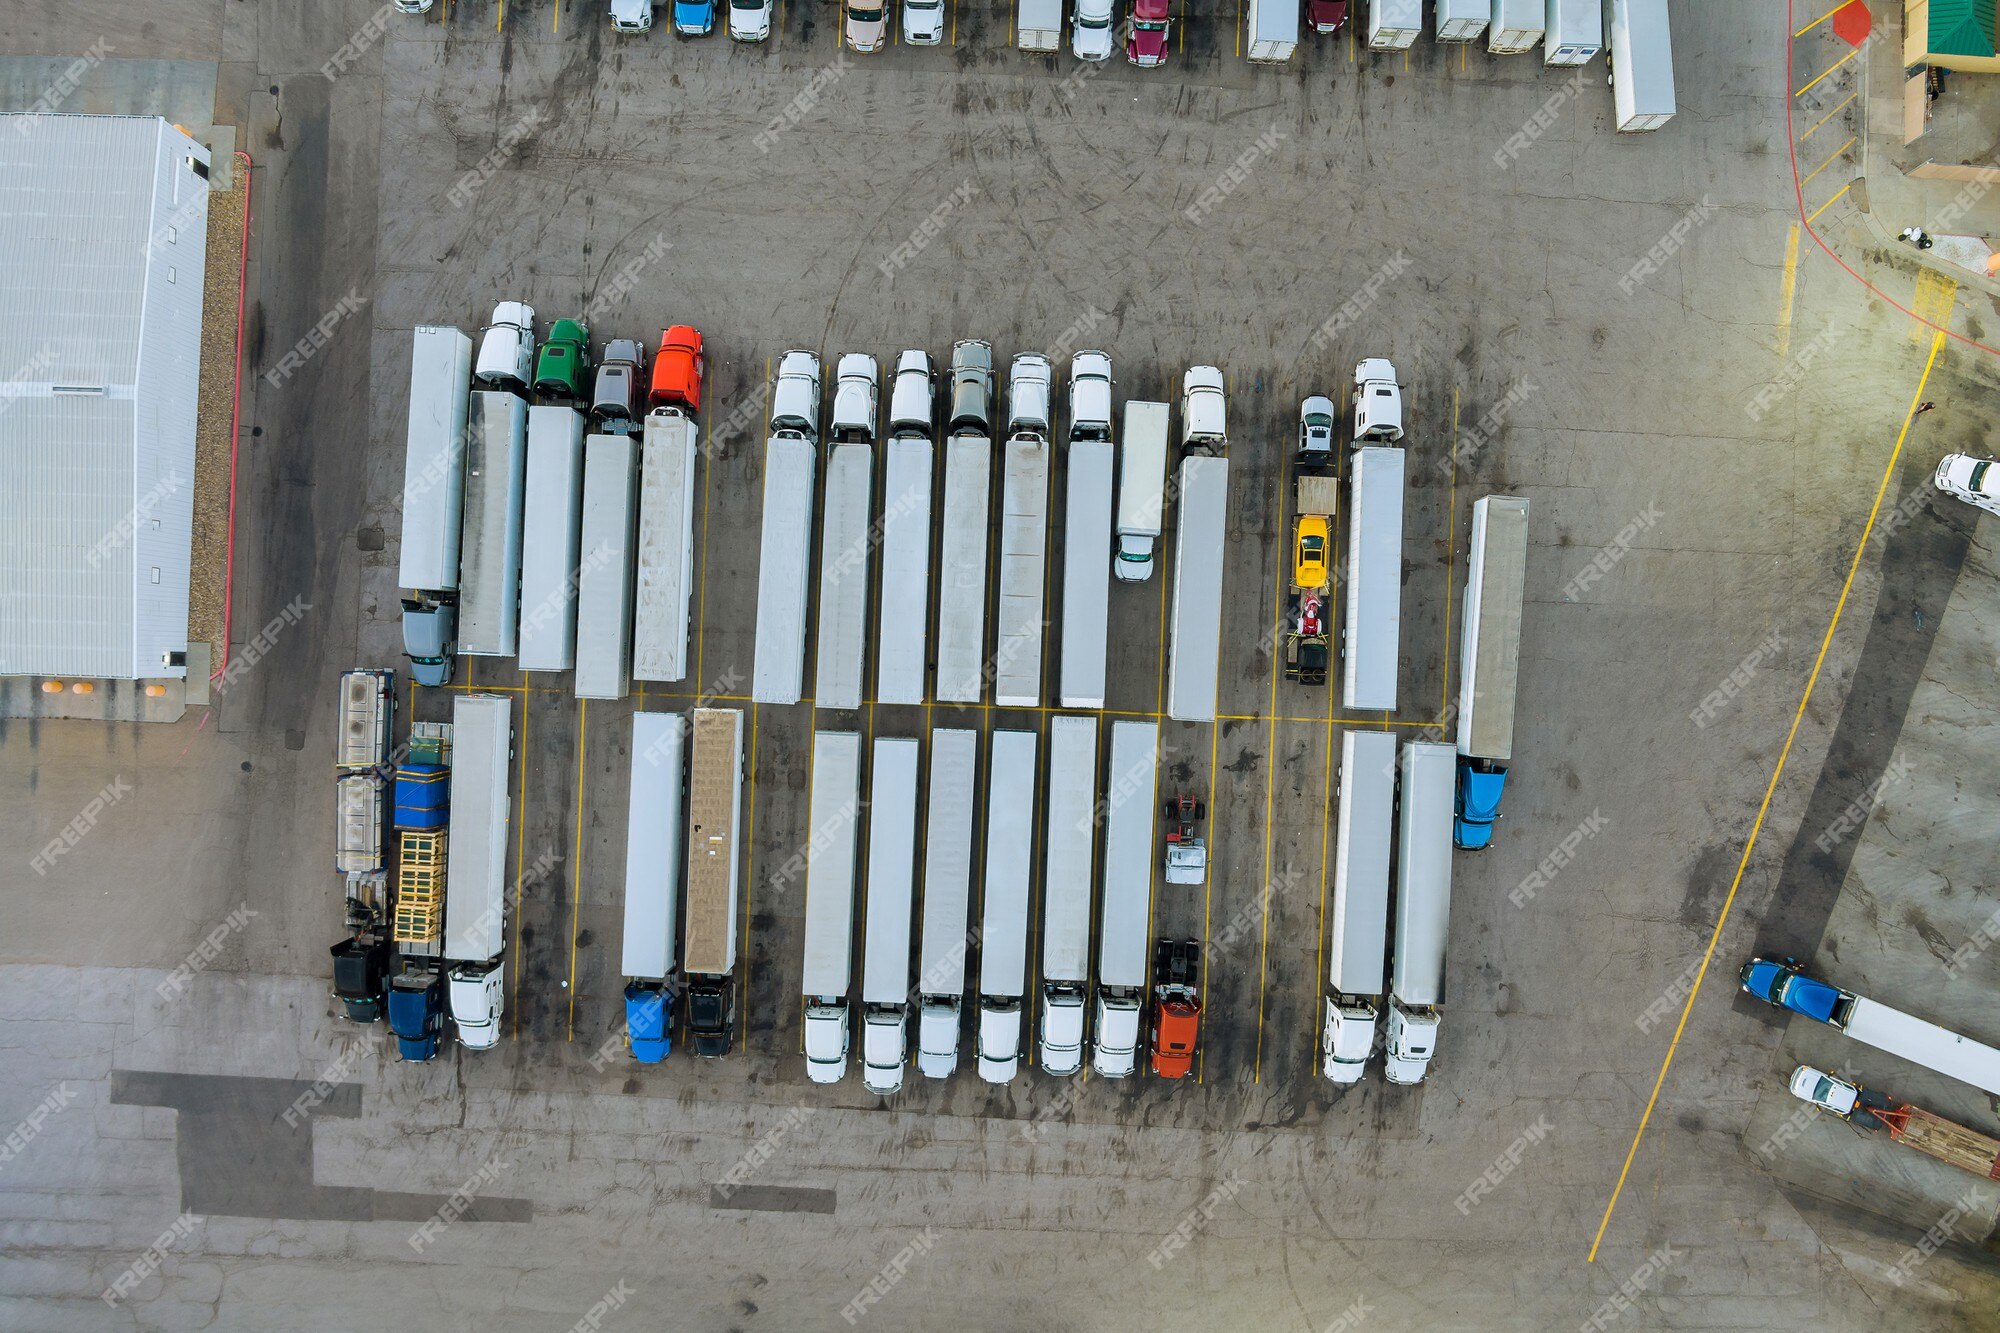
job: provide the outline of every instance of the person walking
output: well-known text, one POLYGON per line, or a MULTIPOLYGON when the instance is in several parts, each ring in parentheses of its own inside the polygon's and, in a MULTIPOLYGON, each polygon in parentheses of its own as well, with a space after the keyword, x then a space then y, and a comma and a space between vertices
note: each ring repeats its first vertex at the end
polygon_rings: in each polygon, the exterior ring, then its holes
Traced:
POLYGON ((1910 227, 1904 229, 1900 234, 1900 239, 1911 244, 1920 250, 1927 250, 1933 247, 1934 242, 1932 237, 1923 229, 1916 227, 1910 227))
POLYGON ((1937 404, 1933 401, 1924 401, 1917 406, 1912 415, 1914 416, 1923 414, 1934 409, 1937 404))

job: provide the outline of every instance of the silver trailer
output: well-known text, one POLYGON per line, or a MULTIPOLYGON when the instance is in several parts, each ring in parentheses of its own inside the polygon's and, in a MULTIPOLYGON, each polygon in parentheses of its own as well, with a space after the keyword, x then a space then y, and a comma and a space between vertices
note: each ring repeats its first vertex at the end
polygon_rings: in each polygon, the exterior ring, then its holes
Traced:
POLYGON ((1586 64, 1604 49, 1604 0, 1546 0, 1546 33, 1543 46, 1545 66, 1570 67, 1586 64))
POLYGON ((1167 705, 1167 716, 1181 721, 1211 721, 1215 717, 1227 504, 1228 460, 1191 454, 1183 458, 1179 476, 1176 547, 1170 630, 1167 705))
POLYGON ((462 561, 459 583, 458 648, 463 654, 510 657, 517 652, 522 526, 525 494, 526 404, 512 392, 479 389, 471 394, 464 507, 462 561))
POLYGON ((916 739, 876 737, 871 767, 862 992, 863 1085, 883 1095, 901 1089, 907 1045, 907 1021, 911 982, 911 941, 914 906, 915 843, 919 746, 916 739))
POLYGON ((757 597, 752 696, 758 703, 795 704, 802 698, 816 464, 815 446, 797 434, 772 436, 767 443, 757 597))
POLYGON ((624 435, 592 435, 586 440, 578 586, 578 627, 574 688, 577 698, 619 699, 630 691, 633 617, 633 553, 636 537, 637 499, 637 441, 624 435))
POLYGON ((573 408, 543 405, 529 408, 524 519, 522 539, 521 611, 518 664, 522 671, 565 671, 574 668, 577 558, 581 524, 584 418, 573 408))
POLYGON ((1367 44, 1373 50, 1405 50, 1411 47, 1423 28, 1423 0, 1365 0, 1367 12, 1367 44))
POLYGON ((1343 731, 1331 911, 1331 938, 1322 1048, 1322 1073, 1335 1083, 1359 1082, 1377 1036, 1385 976, 1397 744, 1391 732, 1343 731))
POLYGON ((938 607, 936 693, 939 702, 980 703, 985 669, 984 645, 988 532, 992 461, 991 443, 985 436, 960 434, 945 441, 946 467, 938 607))
POLYGON ((1492 14, 1492 0, 1435 0, 1434 29, 1436 40, 1458 42, 1475 40, 1484 34, 1492 14))
POLYGON ((809 1079, 819 1083, 835 1083, 845 1076, 849 1044, 849 999, 852 983, 861 738, 856 732, 815 732, 812 758, 802 988, 804 1011, 803 1041, 809 1079))
POLYGON ((1079 440, 1067 448, 1067 494, 1063 564, 1062 636, 1059 663, 1059 701, 1064 708, 1100 709, 1105 706, 1110 574, 1104 554, 1110 549, 1114 475, 1114 447, 1111 441, 1079 440))
POLYGON ((866 443, 842 443, 832 448, 826 479, 817 609, 817 657, 814 703, 822 709, 858 709, 861 704, 867 624, 867 600, 873 535, 870 528, 870 480, 872 455, 866 443))
POLYGON ((1117 721, 1111 723, 1110 762, 1105 799, 1105 871, 1098 935, 1098 958, 1093 1067, 1102 1078, 1125 1077, 1136 1070, 1147 984, 1152 877, 1155 854, 1154 825, 1159 742, 1157 722, 1117 721))
POLYGON ((1400 642, 1405 455, 1400 447, 1370 447, 1354 451, 1348 524, 1349 528, 1346 621, 1343 631, 1343 703, 1348 709, 1396 710, 1400 642))
POLYGON ((640 680, 675 682, 687 677, 690 607, 695 578, 693 558, 693 522, 698 433, 697 422, 675 409, 655 409, 645 420, 639 507, 632 676, 640 680))
POLYGON ((877 612, 876 665, 876 698, 879 703, 916 705, 924 702, 928 655, 929 573, 933 445, 922 436, 904 435, 891 438, 885 446, 885 508, 881 526, 882 584, 877 612))
POLYGON ((945 1078, 956 1069, 967 954, 972 939, 967 933, 979 734, 972 730, 936 728, 931 733, 918 983, 918 1066, 926 1078, 945 1078))
POLYGON ((1440 742, 1412 742, 1402 751, 1395 934, 1390 980, 1391 999, 1384 1075, 1393 1083, 1420 1082, 1433 1054, 1444 992, 1451 887, 1452 827, 1456 766, 1455 747, 1440 742))
POLYGON ((1030 901, 1038 737, 1034 732, 996 729, 992 736, 987 789, 987 817, 980 930, 979 1019, 978 1060, 981 1079, 1004 1085, 1016 1074, 1021 1050, 1023 1001, 1027 976, 1027 932, 1030 901))
POLYGON ((1040 1049, 1043 1072, 1061 1076, 1077 1073, 1082 1064, 1095 856, 1097 745, 1097 718, 1059 714, 1050 719, 1049 797, 1047 807, 1042 970, 1043 986, 1040 1049))
POLYGON ((459 586, 472 345, 470 336, 451 326, 418 325, 414 330, 403 495, 399 587, 445 593, 459 586))
POLYGON ((1492 0, 1492 15, 1487 34, 1489 52, 1495 54, 1512 54, 1525 53, 1541 42, 1544 33, 1546 0, 1492 0))
POLYGON ((1487 495, 1474 503, 1460 649, 1461 678, 1457 720, 1457 752, 1472 758, 1505 763, 1512 755, 1527 550, 1528 499, 1487 495))
POLYGON ((1044 627, 1044 577, 1048 521, 1049 445, 1036 435, 1022 433, 1008 439, 1004 448, 1004 469, 999 562, 998 630, 995 650, 993 703, 998 706, 1035 707, 1041 705, 1041 673, 1044 627))
POLYGON ((626 851, 621 968, 628 982, 664 983, 676 971, 680 881, 684 870, 683 805, 687 720, 678 713, 637 712, 633 713, 626 851))

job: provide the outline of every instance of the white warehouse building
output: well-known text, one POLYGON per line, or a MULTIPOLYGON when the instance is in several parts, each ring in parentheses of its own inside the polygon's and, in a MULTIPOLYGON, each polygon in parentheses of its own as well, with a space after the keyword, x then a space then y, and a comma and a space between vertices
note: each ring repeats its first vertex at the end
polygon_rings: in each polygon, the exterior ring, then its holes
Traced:
POLYGON ((157 116, 0 115, 0 492, 0 674, 136 679, 185 676, 209 167, 207 148, 157 116))

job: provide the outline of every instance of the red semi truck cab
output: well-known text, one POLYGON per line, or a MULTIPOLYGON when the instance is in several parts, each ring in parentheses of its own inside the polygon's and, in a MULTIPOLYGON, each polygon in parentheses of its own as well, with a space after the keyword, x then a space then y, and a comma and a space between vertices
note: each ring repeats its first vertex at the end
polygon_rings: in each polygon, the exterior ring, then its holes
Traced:
POLYGON ((1133 0, 1131 12, 1131 29, 1126 48, 1127 59, 1136 66, 1151 67, 1163 64, 1166 58, 1170 24, 1170 0, 1133 0))

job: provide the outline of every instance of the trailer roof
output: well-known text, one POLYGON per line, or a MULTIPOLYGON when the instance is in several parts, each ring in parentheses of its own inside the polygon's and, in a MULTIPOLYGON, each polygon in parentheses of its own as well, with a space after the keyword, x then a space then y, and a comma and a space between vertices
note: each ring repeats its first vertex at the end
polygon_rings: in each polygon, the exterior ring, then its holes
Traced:
POLYGON ((1430 1005, 1442 1002, 1451 892, 1451 834, 1456 756, 1454 747, 1441 742, 1417 742, 1404 745, 1401 760, 1401 818, 1399 827, 1395 941, 1392 980, 1393 993, 1407 1004, 1430 1005))
POLYGON ((997 635, 995 649, 993 703, 1004 706, 1040 706, 1041 696, 1044 576, 1048 521, 1049 447, 1037 438, 1016 436, 1004 445, 1004 478, 1002 503, 997 635))
POLYGON ((1110 441, 1076 441, 1068 447, 1059 695, 1061 705, 1070 708, 1103 708, 1105 700, 1108 627, 1114 448, 1110 441))
POLYGON ((736 958, 736 924, 740 852, 739 821, 742 778, 742 717, 740 710, 700 708, 693 711, 688 851, 683 966, 689 974, 720 975, 732 971, 736 958))
POLYGON ((1030 900, 1038 736, 1034 732, 996 729, 992 734, 989 771, 980 949, 980 992, 985 995, 1019 996, 1025 987, 1027 923, 1030 900))
POLYGON ((1349 531, 1343 703, 1348 708, 1393 711, 1397 703, 1402 579, 1405 455, 1401 447, 1366 447, 1354 452, 1351 497, 1347 522, 1349 531))
POLYGON ((924 438, 900 437, 887 442, 885 464, 885 505, 881 533, 882 582, 877 609, 876 699, 883 704, 918 704, 924 701, 926 680, 933 445, 924 438))
POLYGON ((988 515, 990 502, 992 449, 986 437, 961 435, 947 440, 943 523, 938 572, 939 598, 936 693, 940 702, 979 703, 984 671, 988 515))
POLYGON ((1351 995, 1378 995, 1384 992, 1393 821, 1396 739, 1390 732, 1343 731, 1337 824, 1334 855, 1329 982, 1336 989, 1351 995))
POLYGON ((875 739, 870 778, 863 986, 864 1003, 893 1005, 907 1000, 910 988, 910 949, 914 896, 915 845, 919 743, 916 739, 879 737, 875 739))
POLYGON ((1104 886, 1099 936, 1099 984, 1137 988, 1145 984, 1148 958, 1148 933, 1156 849, 1154 820, 1159 744, 1159 726, 1152 722, 1114 721, 1111 725, 1110 758, 1104 805, 1106 814, 1104 886))
POLYGON ((508 763, 511 747, 511 700, 500 695, 468 694, 453 699, 453 758, 446 884, 444 955, 449 961, 482 961, 499 956, 505 940, 506 835, 509 811, 508 763))
POLYGON ((1214 718, 1217 686, 1224 539, 1226 534, 1228 460, 1191 454, 1181 463, 1170 634, 1167 715, 1181 721, 1208 721, 1214 718))
POLYGON ((1486 496, 1474 503, 1461 642, 1461 678, 1457 738, 1460 753, 1496 761, 1510 760, 1512 751, 1527 548, 1528 500, 1516 497, 1486 496))
POLYGON ((845 996, 851 983, 857 833, 859 822, 859 780, 861 739, 858 733, 819 731, 813 737, 805 916, 805 934, 801 990, 804 995, 845 996))
POLYGON ((1097 718, 1058 714, 1050 719, 1049 797, 1047 806, 1046 865, 1044 892, 1043 974, 1048 979, 1081 981, 1088 977, 1090 922, 1094 871, 1096 818, 1097 718))
POLYGON ((801 438, 772 437, 767 446, 758 576, 752 698, 761 703, 794 704, 803 696, 804 659, 816 454, 814 446, 801 438))
POLYGON ((870 556, 870 478, 873 457, 866 444, 846 443, 833 447, 827 468, 819 575, 815 704, 822 708, 852 709, 861 706, 870 556))
POLYGON ((684 871, 682 805, 685 765, 686 720, 675 712, 637 712, 633 715, 627 831, 621 974, 630 979, 664 980, 674 971, 680 879, 684 871))
POLYGON ((975 730, 937 728, 932 731, 922 896, 922 919, 918 991, 926 995, 960 995, 965 987, 965 959, 970 942, 967 934, 979 737, 975 730))
POLYGON ((653 681, 677 681, 686 678, 690 600, 694 581, 692 546, 698 427, 693 420, 678 413, 654 411, 645 420, 640 492, 636 572, 633 677, 653 681))

